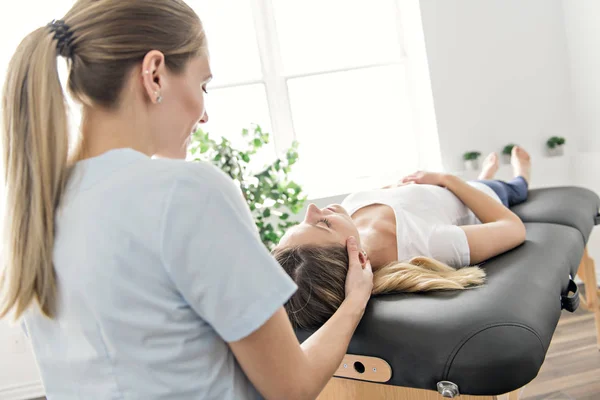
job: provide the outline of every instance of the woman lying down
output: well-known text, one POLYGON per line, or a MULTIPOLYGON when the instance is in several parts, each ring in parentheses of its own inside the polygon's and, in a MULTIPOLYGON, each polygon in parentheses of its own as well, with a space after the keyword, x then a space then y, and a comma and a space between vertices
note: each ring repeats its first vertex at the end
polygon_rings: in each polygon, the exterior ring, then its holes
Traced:
POLYGON ((308 208, 304 221, 287 232, 274 251, 274 256, 298 285, 298 289, 285 306, 291 320, 297 327, 306 328, 318 327, 327 321, 344 300, 348 258, 345 242, 351 235, 357 239, 362 264, 370 261, 374 275, 373 294, 396 292, 422 292, 436 290, 459 290, 482 284, 485 279, 485 272, 477 267, 470 267, 516 247, 525 241, 525 228, 522 222, 508 207, 524 202, 527 198, 530 175, 530 156, 524 149, 514 146, 511 159, 515 179, 508 182, 492 180, 498 168, 498 157, 494 152, 486 158, 478 181, 466 182, 455 176, 438 173, 418 172, 402 179, 398 184, 381 189, 351 194, 340 204, 321 209, 312 204, 308 208))

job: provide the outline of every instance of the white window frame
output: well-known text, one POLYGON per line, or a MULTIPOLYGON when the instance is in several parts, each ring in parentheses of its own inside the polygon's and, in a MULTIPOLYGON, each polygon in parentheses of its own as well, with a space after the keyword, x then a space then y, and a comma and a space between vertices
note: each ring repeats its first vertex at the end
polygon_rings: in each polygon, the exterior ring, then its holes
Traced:
MULTIPOLYGON (((327 69, 305 73, 286 74, 284 70, 273 0, 248 0, 250 4, 261 66, 262 77, 254 79, 226 81, 209 86, 213 90, 249 86, 255 84, 264 85, 271 125, 272 139, 276 155, 282 156, 296 138, 296 134, 290 101, 288 86, 288 81, 292 79, 387 66, 407 66, 409 61, 407 56, 402 19, 402 3, 406 0, 393 0, 397 33, 398 56, 395 61, 365 64, 344 68, 327 69)), ((395 171, 384 171, 376 176, 354 177, 357 182, 381 181, 384 177, 393 175, 395 171)), ((74 0, 63 0, 65 4, 72 4, 74 0)), ((332 195, 340 189, 332 188, 332 195)), ((417 143, 421 139, 417 136, 417 143)), ((410 84, 410 79, 406 80, 410 84)))
POLYGON ((288 80, 298 78, 386 66, 403 65, 407 63, 402 25, 400 0, 394 0, 399 51, 400 56, 398 61, 361 65, 344 68, 330 69, 307 73, 297 74, 285 74, 278 37, 275 14, 272 0, 249 0, 251 4, 263 78, 251 80, 220 84, 210 86, 213 90, 257 84, 264 84, 271 122, 272 133, 276 154, 281 155, 288 149, 296 138, 288 88, 288 80))

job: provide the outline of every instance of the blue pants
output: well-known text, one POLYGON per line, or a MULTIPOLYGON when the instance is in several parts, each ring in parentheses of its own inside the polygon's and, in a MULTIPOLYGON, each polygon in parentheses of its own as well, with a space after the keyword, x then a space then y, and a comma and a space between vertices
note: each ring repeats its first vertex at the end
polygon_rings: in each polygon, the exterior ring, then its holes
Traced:
POLYGON ((480 182, 491 188, 499 197, 503 205, 510 207, 525 202, 528 196, 528 183, 524 178, 519 176, 507 182, 496 180, 478 180, 475 182, 480 182))

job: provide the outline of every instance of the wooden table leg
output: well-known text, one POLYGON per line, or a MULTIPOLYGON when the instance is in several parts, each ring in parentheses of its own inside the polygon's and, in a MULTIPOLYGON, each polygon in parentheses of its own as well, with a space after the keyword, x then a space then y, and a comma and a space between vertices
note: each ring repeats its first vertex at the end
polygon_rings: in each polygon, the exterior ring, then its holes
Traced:
POLYGON ((508 396, 508 400, 519 400, 520 394, 520 390, 522 389, 518 389, 514 391, 509 393, 508 396))
POLYGON ((598 350, 600 350, 600 301, 594 260, 590 257, 586 247, 579 267, 578 274, 584 283, 586 295, 581 297, 580 305, 587 310, 594 313, 596 329, 597 343, 598 350))

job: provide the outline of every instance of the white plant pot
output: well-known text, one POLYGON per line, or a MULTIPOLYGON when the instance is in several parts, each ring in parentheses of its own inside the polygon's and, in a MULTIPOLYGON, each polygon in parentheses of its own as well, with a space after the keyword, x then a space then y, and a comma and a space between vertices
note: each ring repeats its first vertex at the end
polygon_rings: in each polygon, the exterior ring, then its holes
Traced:
POLYGON ((548 154, 551 157, 555 157, 564 155, 564 145, 559 145, 553 148, 547 148, 548 154))
POLYGON ((479 170, 479 160, 477 159, 473 160, 466 160, 464 161, 465 165, 465 169, 469 171, 475 171, 479 170))
POLYGON ((501 159, 503 164, 510 164, 511 160, 511 156, 510 154, 506 154, 502 153, 501 159))

